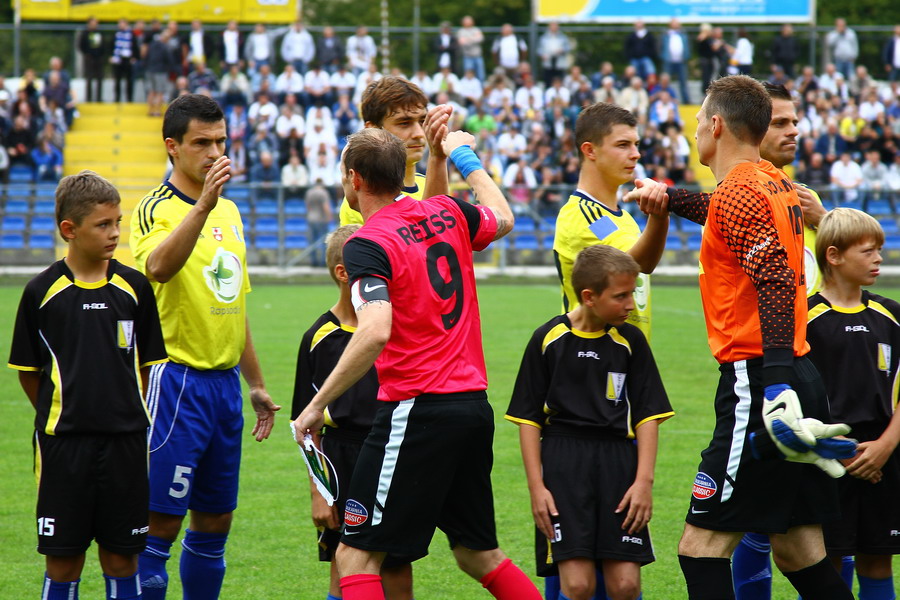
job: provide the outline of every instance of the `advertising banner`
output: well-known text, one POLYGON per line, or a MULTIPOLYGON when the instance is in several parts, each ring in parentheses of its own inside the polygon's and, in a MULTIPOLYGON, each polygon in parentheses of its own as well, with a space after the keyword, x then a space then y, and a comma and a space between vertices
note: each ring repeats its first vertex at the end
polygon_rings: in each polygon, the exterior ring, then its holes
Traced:
POLYGON ((207 23, 224 23, 233 19, 243 23, 290 23, 296 19, 298 0, 67 0, 21 0, 22 18, 26 20, 84 21, 92 15, 101 21, 113 22, 123 17, 131 21, 138 19, 149 20, 156 18, 164 21, 173 20, 185 22, 198 18, 207 23))
POLYGON ((534 14, 537 21, 613 23, 632 23, 639 18, 649 23, 665 23, 676 16, 683 23, 786 23, 809 23, 813 21, 815 12, 814 0, 533 0, 534 14))

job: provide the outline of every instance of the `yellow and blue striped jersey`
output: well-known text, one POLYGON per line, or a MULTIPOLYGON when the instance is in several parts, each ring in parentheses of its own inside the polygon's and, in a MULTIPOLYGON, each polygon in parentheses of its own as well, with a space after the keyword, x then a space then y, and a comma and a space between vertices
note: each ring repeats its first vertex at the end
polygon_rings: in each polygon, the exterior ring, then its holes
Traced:
MULTIPOLYGON (((363 220, 362 215, 357 211, 351 208, 345 196, 342 201, 339 212, 340 225, 356 224, 363 225, 363 220)), ((415 177, 415 185, 402 188, 402 193, 416 200, 422 200, 425 189, 425 184, 426 176, 416 172, 415 177)))
MULTIPOLYGON (((167 350, 171 360, 201 370, 233 368, 239 361, 246 342, 246 295, 250 290, 246 261, 246 247, 242 222, 236 204, 221 197, 216 206, 210 213, 191 254, 179 272, 166 283, 151 281, 157 300, 167 350)), ((146 273, 146 259, 183 220, 196 202, 166 181, 146 195, 133 212, 130 243, 138 269, 146 273)))
MULTIPOLYGON (((612 210, 582 190, 576 190, 562 207, 557 218, 553 249, 562 290, 563 312, 567 312, 578 306, 578 295, 572 287, 571 276, 575 260, 579 252, 587 247, 599 244, 605 244, 626 252, 630 250, 642 233, 640 228, 632 216, 622 209, 612 210)), ((630 314, 628 322, 640 328, 650 340, 651 314, 650 275, 640 273, 637 279, 634 295, 635 308, 630 314)))

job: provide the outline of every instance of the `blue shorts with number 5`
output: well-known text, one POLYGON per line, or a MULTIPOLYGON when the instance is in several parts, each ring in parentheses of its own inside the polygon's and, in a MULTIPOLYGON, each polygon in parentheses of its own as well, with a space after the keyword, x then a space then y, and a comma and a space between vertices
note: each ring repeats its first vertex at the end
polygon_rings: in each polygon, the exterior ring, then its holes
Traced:
POLYGON ((179 364, 170 362, 152 367, 147 402, 151 417, 150 442, 150 510, 173 515, 185 515, 188 509, 212 513, 232 512, 237 506, 243 420, 241 387, 238 368, 209 371, 201 371, 179 364))

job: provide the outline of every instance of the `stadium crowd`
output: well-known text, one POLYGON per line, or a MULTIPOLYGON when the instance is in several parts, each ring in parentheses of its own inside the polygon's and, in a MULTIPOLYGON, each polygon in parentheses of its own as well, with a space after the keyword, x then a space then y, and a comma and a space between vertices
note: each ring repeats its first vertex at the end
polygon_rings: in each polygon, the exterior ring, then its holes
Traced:
MULTIPOLYGON (((622 50, 626 65, 618 73, 609 59, 595 67, 575 63, 575 40, 551 22, 533 49, 508 23, 490 40, 467 15, 456 29, 447 21, 429 42, 425 67, 406 75, 435 103, 454 106, 453 128, 473 132, 493 178, 504 187, 517 211, 528 205, 550 218, 565 198, 563 190, 577 181, 578 161, 573 135, 575 119, 582 108, 597 101, 617 103, 635 113, 640 123, 643 176, 688 187, 697 181, 689 166, 690 142, 685 136, 678 105, 703 99, 689 96, 689 66, 698 66, 702 91, 712 79, 730 73, 751 73, 755 51, 770 58, 771 82, 785 84, 794 96, 800 117, 796 175, 835 204, 857 203, 865 209, 871 199, 892 199, 900 190, 900 43, 900 25, 883 45, 882 62, 885 79, 880 80, 858 61, 858 39, 842 18, 825 37, 827 64, 819 74, 813 66, 800 64, 801 48, 788 24, 767 49, 757 48, 742 27, 734 40, 726 40, 722 28, 702 24, 696 36, 688 35, 676 18, 662 34, 652 32, 638 19, 622 50), (533 72, 529 53, 536 53, 538 72, 533 72)), ((150 115, 158 115, 166 102, 187 92, 209 94, 225 108, 229 128, 229 153, 235 169, 234 182, 279 184, 296 191, 318 183, 333 189, 339 184, 337 161, 346 136, 361 127, 357 103, 367 84, 380 78, 377 44, 364 25, 344 40, 327 26, 315 37, 301 21, 275 29, 259 23, 248 33, 232 20, 223 31, 208 32, 200 19, 188 24, 120 20, 115 32, 101 30, 91 18, 76 39, 82 57, 87 101, 104 101, 102 81, 112 75, 115 102, 134 100, 136 87, 142 84, 150 115)), ((34 181, 56 181, 61 176, 64 135, 77 109, 69 71, 56 56, 42 75, 28 68, 13 94, 0 79, 0 171, 5 182, 10 167, 19 163, 32 170, 34 181)))

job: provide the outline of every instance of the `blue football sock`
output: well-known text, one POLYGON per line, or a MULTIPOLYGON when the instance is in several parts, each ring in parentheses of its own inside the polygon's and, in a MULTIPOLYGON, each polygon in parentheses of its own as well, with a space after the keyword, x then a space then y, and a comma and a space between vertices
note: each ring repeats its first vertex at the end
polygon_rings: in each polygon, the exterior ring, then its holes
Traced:
POLYGON ((51 580, 45 573, 44 583, 41 596, 42 600, 78 600, 78 588, 80 579, 68 582, 59 582, 51 580))
POLYGON ((134 575, 120 578, 114 577, 104 574, 106 586, 106 596, 107 600, 131 600, 141 597, 141 590, 139 573, 135 573, 134 575))
POLYGON ((152 535, 148 535, 145 549, 139 556, 139 567, 138 571, 143 600, 165 600, 168 582, 168 575, 166 569, 166 562, 170 557, 172 542, 152 535))
POLYGON ((571 600, 561 592, 558 595, 558 600, 571 600))
POLYGON ((732 571, 736 600, 771 600, 772 574, 770 560, 770 547, 768 535, 748 533, 742 539, 735 550, 732 560, 732 571))
POLYGON ((895 600, 896 596, 894 592, 893 577, 878 579, 871 578, 858 575, 857 577, 859 584, 858 596, 859 600, 895 600))
POLYGON ((228 535, 198 532, 187 529, 182 544, 183 551, 181 556, 180 571, 184 596, 184 600, 216 600, 219 596, 225 573, 225 545, 228 535))
POLYGON ((327 597, 326 596, 326 600, 342 600, 341 598, 334 596, 333 595, 329 593, 327 597))
POLYGON ((854 556, 843 556, 842 559, 841 576, 847 585, 848 589, 853 590, 853 580, 855 569, 855 561, 854 556))
POLYGON ((560 581, 559 576, 549 576, 545 578, 545 600, 555 600, 559 598, 560 592, 560 581))

